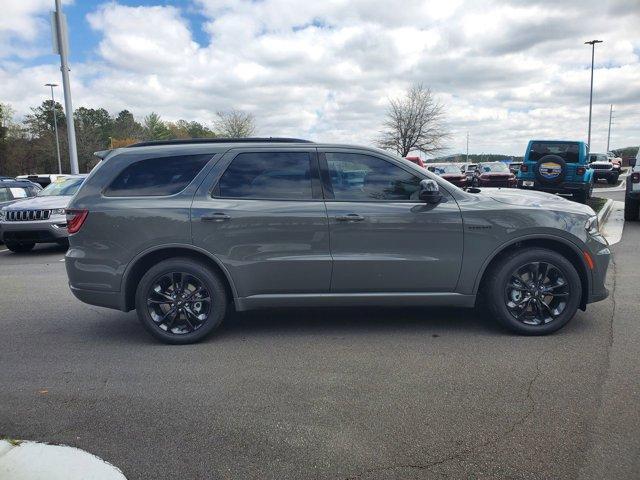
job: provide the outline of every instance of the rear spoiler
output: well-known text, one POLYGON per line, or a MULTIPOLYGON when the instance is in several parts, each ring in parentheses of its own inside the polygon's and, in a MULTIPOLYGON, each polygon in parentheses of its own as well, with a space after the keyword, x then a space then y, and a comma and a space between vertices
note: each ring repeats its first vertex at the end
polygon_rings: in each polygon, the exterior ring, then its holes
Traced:
POLYGON ((106 150, 98 151, 94 152, 94 156, 99 158, 100 160, 104 160, 107 156, 113 149, 108 149, 106 150))

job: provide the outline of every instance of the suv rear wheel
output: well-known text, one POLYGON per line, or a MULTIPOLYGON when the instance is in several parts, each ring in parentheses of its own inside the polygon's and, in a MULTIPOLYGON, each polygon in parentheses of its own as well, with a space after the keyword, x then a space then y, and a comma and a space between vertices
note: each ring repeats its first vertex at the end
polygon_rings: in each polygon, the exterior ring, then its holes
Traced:
POLYGON ((6 244, 7 248, 13 252, 18 253, 25 253, 30 251, 35 247, 35 243, 21 243, 7 242, 6 244))
POLYGON ((136 293, 136 308, 139 320, 150 333, 163 342, 173 344, 186 344, 196 342, 204 338, 221 324, 225 316, 228 302, 224 284, 217 274, 189 258, 173 258, 161 262, 149 269, 139 282, 136 293))
POLYGON ((483 292, 483 299, 493 318, 510 330, 523 335, 543 335, 557 331, 569 322, 575 314, 579 305, 582 291, 580 277, 571 262, 555 251, 539 248, 535 248, 524 251, 516 251, 502 259, 488 274, 490 275, 483 292))

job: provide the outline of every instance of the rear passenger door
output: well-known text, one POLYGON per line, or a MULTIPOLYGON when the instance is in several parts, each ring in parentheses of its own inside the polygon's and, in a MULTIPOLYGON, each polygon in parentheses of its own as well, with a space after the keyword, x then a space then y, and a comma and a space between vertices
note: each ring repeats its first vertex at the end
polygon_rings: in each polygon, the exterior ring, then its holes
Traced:
POLYGON ((197 193, 192 206, 192 228, 194 244, 216 255, 231 275, 239 297, 268 294, 321 293, 329 292, 331 269, 328 224, 319 177, 316 148, 287 147, 275 150, 262 148, 229 150, 216 165, 197 193))

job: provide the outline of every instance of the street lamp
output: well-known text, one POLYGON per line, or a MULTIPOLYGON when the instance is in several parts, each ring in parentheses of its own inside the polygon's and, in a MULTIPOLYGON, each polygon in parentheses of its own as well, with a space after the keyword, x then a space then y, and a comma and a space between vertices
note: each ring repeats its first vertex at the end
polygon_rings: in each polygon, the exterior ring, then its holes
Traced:
POLYGON ((59 141, 58 137, 57 118, 55 106, 55 101, 53 87, 57 87, 59 84, 48 83, 44 85, 51 87, 52 107, 52 111, 54 123, 55 136, 56 142, 57 156, 59 171, 60 174, 62 174, 61 161, 59 141))
POLYGON ((592 52, 591 73, 590 96, 589 114, 588 135, 588 140, 587 144, 591 147, 591 134, 592 112, 593 85, 594 62, 595 44, 599 43, 603 43, 603 40, 594 40, 583 42, 592 46, 592 52))

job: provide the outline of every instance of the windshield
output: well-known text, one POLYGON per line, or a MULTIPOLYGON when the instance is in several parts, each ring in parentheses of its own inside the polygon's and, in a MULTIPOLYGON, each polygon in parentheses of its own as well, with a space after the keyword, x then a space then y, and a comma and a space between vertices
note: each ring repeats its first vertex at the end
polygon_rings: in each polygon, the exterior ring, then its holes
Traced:
POLYGON ((437 165, 439 166, 435 166, 435 171, 438 175, 447 174, 460 174, 460 168, 454 165, 437 165))
POLYGON ((486 164, 481 164, 479 167, 480 171, 484 173, 493 172, 509 172, 509 169, 506 164, 502 163, 484 163, 486 164))
POLYGON ((71 196, 75 194, 83 182, 84 178, 80 177, 61 179, 50 184, 39 193, 38 196, 71 196))
POLYGON ((579 143, 555 143, 533 142, 529 152, 529 161, 537 161, 547 155, 557 155, 569 163, 577 163, 579 160, 579 143))
POLYGON ((590 162, 608 162, 609 160, 607 156, 603 154, 590 154, 589 159, 590 162))

